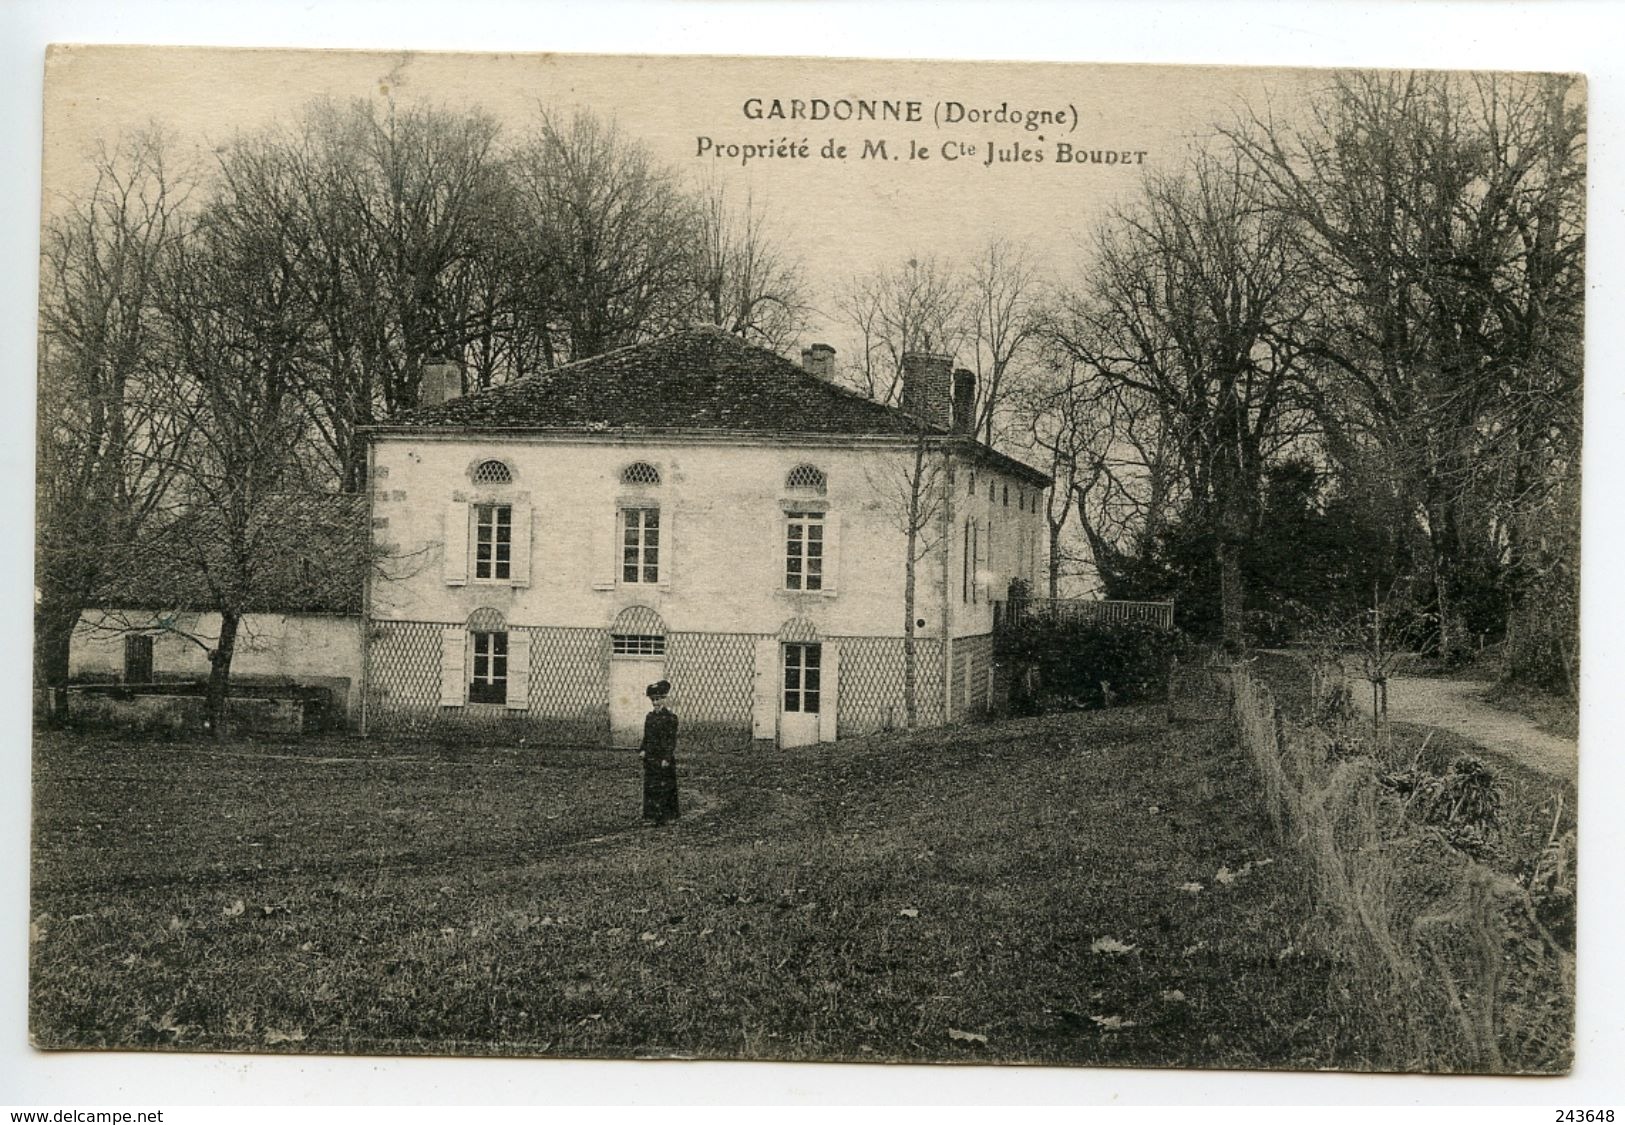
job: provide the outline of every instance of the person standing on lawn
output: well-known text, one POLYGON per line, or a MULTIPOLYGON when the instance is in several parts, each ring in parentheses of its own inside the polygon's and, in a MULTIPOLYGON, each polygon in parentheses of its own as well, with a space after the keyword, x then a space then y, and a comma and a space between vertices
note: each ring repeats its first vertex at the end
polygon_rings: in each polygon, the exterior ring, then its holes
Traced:
POLYGON ((679 813, 676 762, 678 718, 666 705, 671 688, 669 681, 661 680, 645 689, 653 708, 646 718, 640 751, 643 767, 643 819, 658 825, 677 820, 679 813))

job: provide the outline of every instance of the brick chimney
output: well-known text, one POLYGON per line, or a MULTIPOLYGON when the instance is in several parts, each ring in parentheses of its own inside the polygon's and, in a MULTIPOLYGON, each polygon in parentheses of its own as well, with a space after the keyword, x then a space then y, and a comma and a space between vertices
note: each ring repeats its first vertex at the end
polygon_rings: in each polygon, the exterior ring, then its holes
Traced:
POLYGON ((902 390, 900 404, 902 410, 930 426, 948 430, 952 420, 952 357, 928 353, 908 352, 902 358, 902 390))
POLYGON ((801 350, 802 368, 808 373, 826 382, 833 381, 835 349, 830 345, 823 343, 815 343, 801 350))
POLYGON ((463 395, 463 375, 460 365, 446 357, 430 356, 425 358, 422 366, 418 401, 420 407, 437 406, 463 395))
POLYGON ((954 371, 953 376, 952 428, 955 434, 974 435, 976 424, 976 375, 967 369, 961 368, 954 371))

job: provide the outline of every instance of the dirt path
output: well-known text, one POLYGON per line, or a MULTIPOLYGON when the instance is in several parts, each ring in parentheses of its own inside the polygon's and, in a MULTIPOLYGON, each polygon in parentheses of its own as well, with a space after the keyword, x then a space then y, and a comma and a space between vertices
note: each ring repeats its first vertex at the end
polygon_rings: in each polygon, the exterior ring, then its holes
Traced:
POLYGON ((1391 720, 1438 727, 1463 736, 1547 775, 1573 780, 1577 774, 1578 742, 1545 731, 1523 716, 1496 708, 1479 698, 1487 686, 1480 682, 1399 676, 1389 678, 1388 711, 1391 720))

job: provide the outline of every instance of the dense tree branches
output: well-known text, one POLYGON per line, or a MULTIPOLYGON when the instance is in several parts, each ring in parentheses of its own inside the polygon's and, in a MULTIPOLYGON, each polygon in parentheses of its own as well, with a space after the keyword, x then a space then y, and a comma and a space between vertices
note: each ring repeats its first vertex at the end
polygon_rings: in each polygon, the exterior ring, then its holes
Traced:
POLYGON ((1020 444, 1020 435, 1010 432, 1019 399, 1036 369, 1040 342, 1048 311, 1048 291, 1028 247, 994 236, 967 268, 933 255, 918 255, 899 263, 888 263, 843 281, 831 299, 838 322, 856 337, 856 359, 848 363, 842 376, 850 386, 878 402, 895 403, 902 391, 902 357, 911 351, 944 354, 964 361, 977 377, 974 431, 989 445, 1020 444))
MULTIPOLYGON (((772 347, 790 346, 807 311, 798 264, 783 249, 754 200, 729 200, 716 186, 695 190, 614 125, 584 111, 561 115, 543 110, 508 132, 484 112, 393 101, 320 101, 288 120, 226 140, 193 185, 178 182, 155 131, 92 156, 93 185, 50 211, 43 240, 40 354, 38 647, 42 680, 64 681, 70 633, 110 557, 135 549, 153 526, 214 540, 189 552, 223 615, 237 614, 254 584, 266 530, 289 491, 361 491, 366 487, 363 427, 418 404, 423 367, 434 356, 460 361, 470 387, 483 387, 701 321, 772 347)), ((215 651, 229 669, 230 636, 215 651)))
POLYGON ((1304 366, 1290 340, 1290 325, 1303 316, 1304 298, 1300 265, 1292 250, 1289 222, 1263 205, 1259 181, 1235 162, 1201 155, 1184 175, 1149 176, 1140 200, 1097 229, 1089 283, 1072 297, 1053 331, 1058 346, 1109 388, 1144 398, 1168 428, 1193 518, 1213 535, 1220 576, 1225 638, 1234 645, 1241 642, 1245 605, 1241 553, 1256 527, 1260 487, 1268 458, 1297 434, 1302 426, 1304 366))
POLYGON ((1453 658, 1478 641, 1559 619, 1566 625, 1529 643, 1570 663, 1545 679, 1573 678, 1583 281, 1584 112, 1580 91, 1565 77, 1364 73, 1335 74, 1317 94, 1285 116, 1246 115, 1182 169, 1147 175, 1139 200, 1100 219, 1080 266, 1085 280, 1063 296, 1044 335, 1061 356, 1025 415, 1034 445, 1054 459, 1064 500, 1109 588, 1179 542, 1209 542, 1225 638, 1236 643, 1247 611, 1267 612, 1268 591, 1248 595, 1249 548, 1270 508, 1268 482, 1292 465, 1293 494, 1365 533, 1371 559, 1336 564, 1341 574, 1386 575, 1411 565, 1438 649, 1453 658), (1176 538, 1142 534, 1152 513, 1176 538), (1530 615, 1537 600, 1555 613, 1530 615))
POLYGON ((42 237, 36 484, 37 534, 36 670, 45 682, 60 683, 67 677, 69 639, 81 609, 123 545, 147 525, 172 486, 175 450, 187 438, 186 423, 167 408, 162 369, 155 359, 162 259, 180 237, 190 185, 174 170, 165 137, 151 129, 94 153, 92 186, 48 219, 42 237))
POLYGON ((1583 283, 1584 109, 1571 80, 1557 76, 1472 76, 1352 73, 1338 75, 1307 117, 1290 123, 1254 117, 1228 134, 1236 151, 1269 184, 1271 205, 1294 222, 1299 245, 1318 282, 1314 323, 1304 325, 1300 344, 1324 366, 1324 400, 1342 405, 1345 460, 1362 444, 1372 450, 1418 517, 1430 556, 1441 651, 1448 657, 1463 652, 1472 635, 1499 628, 1472 611, 1493 584, 1492 616, 1520 593, 1529 517, 1578 469, 1583 283))

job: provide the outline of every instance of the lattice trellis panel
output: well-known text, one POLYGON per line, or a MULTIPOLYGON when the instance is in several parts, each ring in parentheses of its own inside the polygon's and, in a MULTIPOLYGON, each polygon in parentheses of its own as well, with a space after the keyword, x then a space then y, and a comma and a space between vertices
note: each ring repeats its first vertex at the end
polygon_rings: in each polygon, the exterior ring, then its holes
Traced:
POLYGON ((610 638, 605 630, 578 628, 545 627, 526 629, 531 638, 530 689, 530 713, 532 720, 566 724, 581 741, 607 741, 609 697, 608 670, 610 638))
POLYGON ((952 715, 954 719, 962 719, 970 712, 967 696, 967 674, 970 660, 968 650, 961 644, 956 642, 953 658, 952 685, 952 715))
POLYGON ((967 701, 970 708, 977 712, 987 711, 989 704, 990 673, 993 659, 993 640, 991 635, 961 638, 956 643, 956 648, 962 649, 967 655, 970 681, 967 701))
POLYGON ((418 731, 438 720, 442 625, 428 622, 373 621, 369 623, 367 705, 369 727, 380 732, 418 731))
POLYGON ((780 641, 792 643, 815 643, 820 639, 817 627, 811 620, 801 617, 794 617, 786 621, 781 627, 777 635, 780 641))
POLYGON ((535 628, 521 630, 530 636, 530 708, 521 710, 495 706, 440 707, 439 698, 440 655, 443 624, 430 622, 374 621, 368 647, 368 713, 370 729, 382 733, 424 733, 438 728, 561 742, 603 742, 608 735, 607 632, 593 629, 535 628))
MULTIPOLYGON (((900 638, 866 637, 828 637, 839 646, 838 730, 841 737, 903 727, 905 723, 904 693, 905 675, 904 639, 900 638)), ((936 641, 916 640, 917 722, 924 727, 942 723, 942 646, 936 641)))
POLYGON ((755 645, 759 637, 751 634, 675 633, 667 637, 666 676, 673 684, 675 708, 684 724, 712 723, 730 727, 735 726, 748 738, 751 724, 755 645))
POLYGON ((641 605, 632 605, 622 610, 611 625, 610 632, 622 634, 661 635, 666 634, 666 626, 659 613, 649 607, 641 605))
MULTIPOLYGON (((379 733, 476 732, 493 737, 593 744, 607 742, 609 701, 608 678, 610 635, 606 629, 530 628, 530 708, 512 711, 498 706, 440 707, 439 698, 441 623, 386 621, 373 623, 369 645, 368 726, 379 733)), ((750 738, 755 646, 764 637, 754 634, 669 633, 665 676, 674 683, 676 707, 686 731, 727 741, 750 738)), ((839 731, 843 738, 904 725, 904 655, 902 638, 825 637, 840 646, 839 731)), ((917 720, 922 727, 942 723, 943 650, 939 641, 917 641, 917 720)), ((960 660, 971 659, 960 641, 960 660)))

